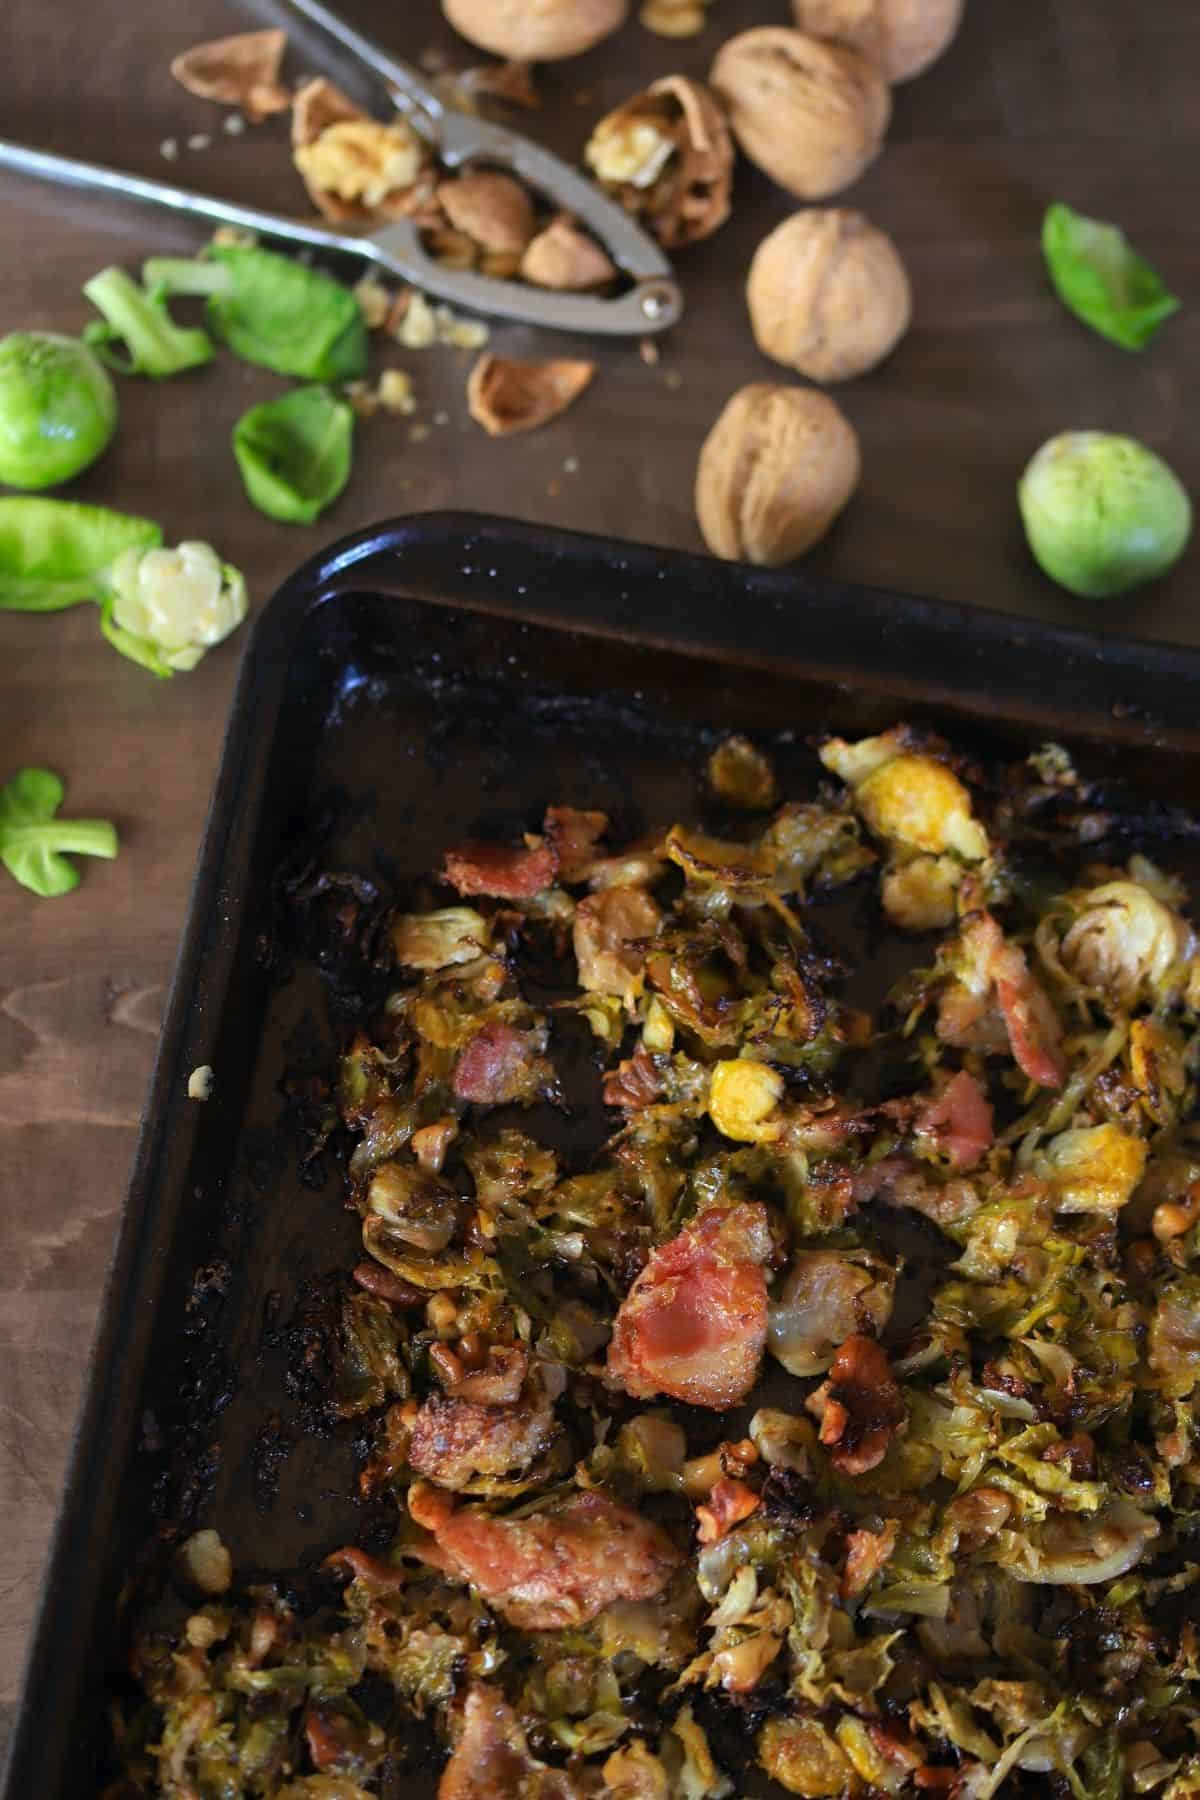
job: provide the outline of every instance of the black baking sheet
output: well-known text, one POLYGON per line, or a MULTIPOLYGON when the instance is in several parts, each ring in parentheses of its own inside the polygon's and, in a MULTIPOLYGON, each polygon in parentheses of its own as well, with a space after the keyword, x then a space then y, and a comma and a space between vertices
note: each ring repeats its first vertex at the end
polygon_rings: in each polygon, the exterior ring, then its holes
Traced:
POLYGON ((554 800, 610 811, 622 831, 697 812, 705 750, 726 729, 748 730, 773 745, 788 798, 811 791, 817 767, 809 739, 826 728, 854 734, 903 719, 940 724, 981 753, 1019 751, 1050 736, 1071 745, 1089 769, 1128 779, 1154 805, 1200 806, 1200 655, 1102 639, 892 595, 832 587, 674 554, 494 521, 445 515, 388 524, 335 547, 296 574, 260 619, 241 673, 94 1355, 91 1381, 53 1550, 5 1790, 8 1800, 66 1800, 98 1792, 105 1776, 105 1704, 120 1676, 118 1596, 158 1529, 193 1488, 244 1570, 305 1567, 375 1523, 353 1500, 353 1431, 317 1434, 287 1369, 294 1342, 284 1329, 304 1284, 354 1262, 358 1219, 341 1207, 336 1168, 301 1169, 295 1117, 303 1070, 325 1059, 340 1026, 338 992, 279 926, 278 875, 308 857, 408 892, 455 839, 531 828, 554 800), (186 1099, 188 1072, 205 1063, 216 1071, 213 1099, 201 1106, 186 1099))

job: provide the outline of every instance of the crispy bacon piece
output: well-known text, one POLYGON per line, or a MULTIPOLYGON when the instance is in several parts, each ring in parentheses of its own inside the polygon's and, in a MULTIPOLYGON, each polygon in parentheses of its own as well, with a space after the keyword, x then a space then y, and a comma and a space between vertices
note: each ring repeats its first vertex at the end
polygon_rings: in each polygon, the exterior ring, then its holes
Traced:
POLYGON ((400 1566, 386 1563, 355 1547, 344 1547, 334 1552, 327 1558, 324 1566, 335 1571, 348 1573, 353 1579, 361 1580, 380 1593, 400 1591, 407 1583, 411 1575, 400 1566))
POLYGON ((523 1031, 502 1021, 486 1025, 469 1041, 459 1056, 453 1079, 453 1091, 457 1099, 483 1105, 500 1105, 534 1099, 545 1072, 540 1066, 540 1053, 544 1047, 544 1033, 539 1030, 523 1031))
POLYGON ((573 940, 580 984, 586 991, 617 996, 628 1003, 634 998, 642 982, 647 942, 657 934, 662 916, 654 900, 642 887, 618 886, 604 889, 581 900, 574 915, 573 940))
POLYGON ((514 847, 474 842, 446 851, 444 861, 444 879, 463 896, 489 895, 511 900, 529 899, 553 883, 557 870, 557 859, 552 845, 544 843, 533 847, 514 847))
POLYGON ((304 1731, 310 1757, 315 1768, 323 1773, 333 1772, 358 1773, 382 1760, 386 1747, 385 1735, 377 1725, 358 1720, 341 1710, 336 1701, 317 1698, 310 1701, 304 1715, 304 1731))
POLYGON ((1049 998, 1034 977, 1029 973, 1023 952, 1016 950, 1020 965, 1015 980, 997 979, 997 994, 1014 1058, 1024 1074, 1038 1085, 1057 1090, 1064 1085, 1066 1068, 1061 1049, 1062 1029, 1049 998))
POLYGON ((556 856, 560 880, 570 884, 585 881, 596 858, 597 844, 606 831, 609 823, 607 815, 600 811, 587 811, 568 806, 552 806, 546 812, 543 828, 546 837, 556 856))
POLYGON ((1062 1027, 1052 1003, 1033 974, 1020 947, 1006 940, 998 922, 983 908, 964 921, 957 947, 964 966, 960 979, 943 994, 938 1010, 937 1033, 946 1043, 989 1051, 998 1048, 998 1024, 1020 1069, 1036 1084, 1055 1089, 1062 1087, 1067 1070, 1062 1053, 1062 1027))
POLYGON ((698 1221, 652 1254, 618 1311, 608 1352, 608 1374, 636 1399, 665 1394, 691 1404, 723 1409, 742 1400, 754 1384, 767 1336, 767 1296, 763 1266, 771 1250, 766 1211, 761 1202, 745 1202, 727 1210, 710 1209, 698 1221))
POLYGON ((847 1537, 847 1554, 840 1590, 843 1599, 856 1597, 865 1591, 873 1578, 890 1558, 894 1550, 898 1531, 898 1521, 887 1520, 882 1531, 877 1533, 864 1529, 853 1531, 847 1537))
POLYGON ((955 1074, 938 1095, 927 1101, 918 1113, 915 1124, 916 1134, 932 1137, 940 1150, 947 1154, 954 1169, 962 1171, 975 1167, 993 1143, 993 1107, 973 1076, 965 1070, 955 1074))
POLYGON ((808 1398, 807 1408, 821 1421, 819 1441, 831 1449, 831 1463, 840 1473, 851 1476, 867 1472, 883 1461, 893 1432, 906 1418, 901 1390, 892 1378, 886 1354, 875 1339, 854 1334, 842 1344, 831 1366, 828 1379, 808 1398))
POLYGON ((597 1490, 574 1494, 555 1510, 525 1518, 503 1518, 472 1510, 456 1511, 448 1495, 417 1482, 409 1493, 410 1516, 433 1533, 434 1541, 419 1552, 433 1566, 472 1584, 513 1626, 530 1631, 565 1629, 585 1624, 613 1601, 650 1599, 660 1593, 683 1558, 659 1527, 597 1490))
POLYGON ((727 1534, 737 1523, 753 1514, 760 1506, 760 1497, 753 1489, 739 1480, 723 1478, 715 1483, 706 1502, 696 1508, 698 1542, 705 1545, 714 1543, 727 1534))
POLYGON ((516 1715, 497 1688, 477 1682, 467 1691, 461 1736, 439 1782, 436 1800, 581 1800, 582 1790, 570 1775, 541 1763, 532 1754, 516 1715))
POLYGON ((556 1433, 552 1409, 547 1404, 483 1405, 469 1399, 432 1395, 423 1402, 414 1423, 407 1458, 416 1473, 448 1489, 464 1489, 476 1475, 499 1476, 524 1469, 544 1451, 556 1433))

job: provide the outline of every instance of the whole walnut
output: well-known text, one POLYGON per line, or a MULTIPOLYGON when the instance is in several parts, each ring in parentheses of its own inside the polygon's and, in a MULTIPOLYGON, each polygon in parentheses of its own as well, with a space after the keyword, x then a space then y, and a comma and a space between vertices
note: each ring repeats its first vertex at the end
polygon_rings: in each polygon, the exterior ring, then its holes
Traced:
POLYGON ((881 362, 901 339, 911 320, 911 289, 906 271, 892 240, 857 211, 846 209, 807 209, 788 218, 766 237, 753 258, 747 284, 747 298, 755 339, 763 353, 817 382, 835 382, 861 375, 881 362))
POLYGON ((724 223, 730 211, 734 149, 722 108, 702 83, 683 76, 665 76, 599 121, 584 151, 585 160, 605 187, 632 213, 642 218, 656 237, 671 249, 708 237, 724 223))
POLYGON ((770 567, 789 562, 818 542, 850 499, 860 477, 861 459, 857 435, 834 402, 815 389, 758 383, 744 387, 730 399, 710 432, 700 453, 695 492, 697 519, 708 548, 718 556, 770 567))
POLYGON ((734 134, 746 156, 786 189, 804 199, 817 200, 836 193, 853 182, 879 153, 890 116, 890 90, 876 66, 856 51, 786 28, 769 26, 751 29, 729 40, 716 55, 709 82, 726 104, 734 134))
POLYGON ((903 82, 922 72, 943 53, 958 32, 966 0, 791 0, 797 27, 820 38, 832 39, 856 49, 876 63, 890 83, 903 82))
POLYGON ((559 60, 585 52, 617 29, 627 19, 629 0, 442 0, 443 13, 453 28, 474 45, 504 59, 526 63, 559 60))

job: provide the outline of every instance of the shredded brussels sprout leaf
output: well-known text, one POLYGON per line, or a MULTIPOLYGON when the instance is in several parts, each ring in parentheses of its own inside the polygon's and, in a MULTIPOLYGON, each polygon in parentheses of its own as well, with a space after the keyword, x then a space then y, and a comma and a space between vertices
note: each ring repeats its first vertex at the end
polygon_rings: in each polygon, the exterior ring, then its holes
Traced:
POLYGON ((1043 221, 1042 248, 1051 280, 1062 302, 1097 333, 1127 350, 1139 351, 1148 346, 1164 322, 1181 306, 1149 263, 1137 253, 1118 225, 1089 218, 1061 202, 1050 205, 1043 221))
POLYGON ((279 373, 311 381, 344 381, 364 375, 367 364, 367 332, 361 309, 352 291, 316 269, 259 247, 213 244, 199 260, 156 258, 145 263, 142 277, 148 290, 169 295, 199 295, 207 297, 209 324, 215 335, 240 357, 279 373))
POLYGON ((349 480, 355 412, 348 402, 336 398, 327 388, 314 385, 290 391, 279 398, 251 408, 235 425, 232 445, 248 497, 267 516, 284 523, 311 523, 338 498, 349 480))
POLYGON ((0 497, 0 609, 48 613, 99 598, 105 572, 124 550, 154 547, 162 542, 162 529, 152 521, 85 504, 52 499, 0 497))
POLYGON ((112 859, 118 852, 117 830, 109 822, 93 820, 63 820, 55 817, 66 793, 62 781, 56 774, 39 768, 22 770, 0 790, 0 860, 15 879, 41 898, 61 897, 78 886, 81 874, 67 856, 86 855, 112 859))
POLYGON ((209 335, 198 327, 179 327, 171 317, 162 290, 145 292, 120 267, 108 267, 85 284, 82 292, 103 315, 103 321, 93 321, 84 329, 84 342, 111 368, 119 373, 164 378, 210 362, 215 354, 209 335))

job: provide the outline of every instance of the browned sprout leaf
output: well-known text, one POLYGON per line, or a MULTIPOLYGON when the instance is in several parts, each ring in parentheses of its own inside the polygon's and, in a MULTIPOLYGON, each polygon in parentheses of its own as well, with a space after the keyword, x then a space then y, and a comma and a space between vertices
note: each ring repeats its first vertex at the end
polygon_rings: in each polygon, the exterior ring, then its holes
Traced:
POLYGON ((707 768, 709 782, 715 794, 729 805, 748 810, 767 810, 775 803, 775 776, 770 760, 744 736, 736 734, 723 740, 712 753, 707 768))
POLYGON ((533 284, 560 291, 584 291, 605 285, 616 278, 616 268, 604 250, 565 215, 560 215, 531 241, 526 250, 520 268, 521 277, 533 284))
POLYGON ((566 411, 589 385, 595 373, 595 363, 572 359, 554 359, 542 362, 527 362, 487 353, 475 365, 468 380, 468 399, 470 414, 491 436, 505 436, 535 429, 566 411))
POLYGON ((170 66, 171 74, 187 91, 195 96, 239 107, 253 123, 289 108, 292 94, 278 79, 287 41, 285 31, 275 28, 233 35, 201 43, 175 57, 170 66))
POLYGON ((734 158, 733 144, 721 107, 712 93, 700 83, 682 76, 667 76, 602 119, 586 147, 585 158, 595 175, 631 212, 643 218, 656 237, 670 249, 711 236, 729 216, 734 158))
POLYGON ((423 141, 406 121, 399 117, 386 124, 371 118, 325 77, 305 83, 295 96, 292 115, 293 159, 315 206, 326 217, 338 223, 368 223, 382 219, 411 217, 429 226, 442 221, 434 195, 436 174, 423 141))

